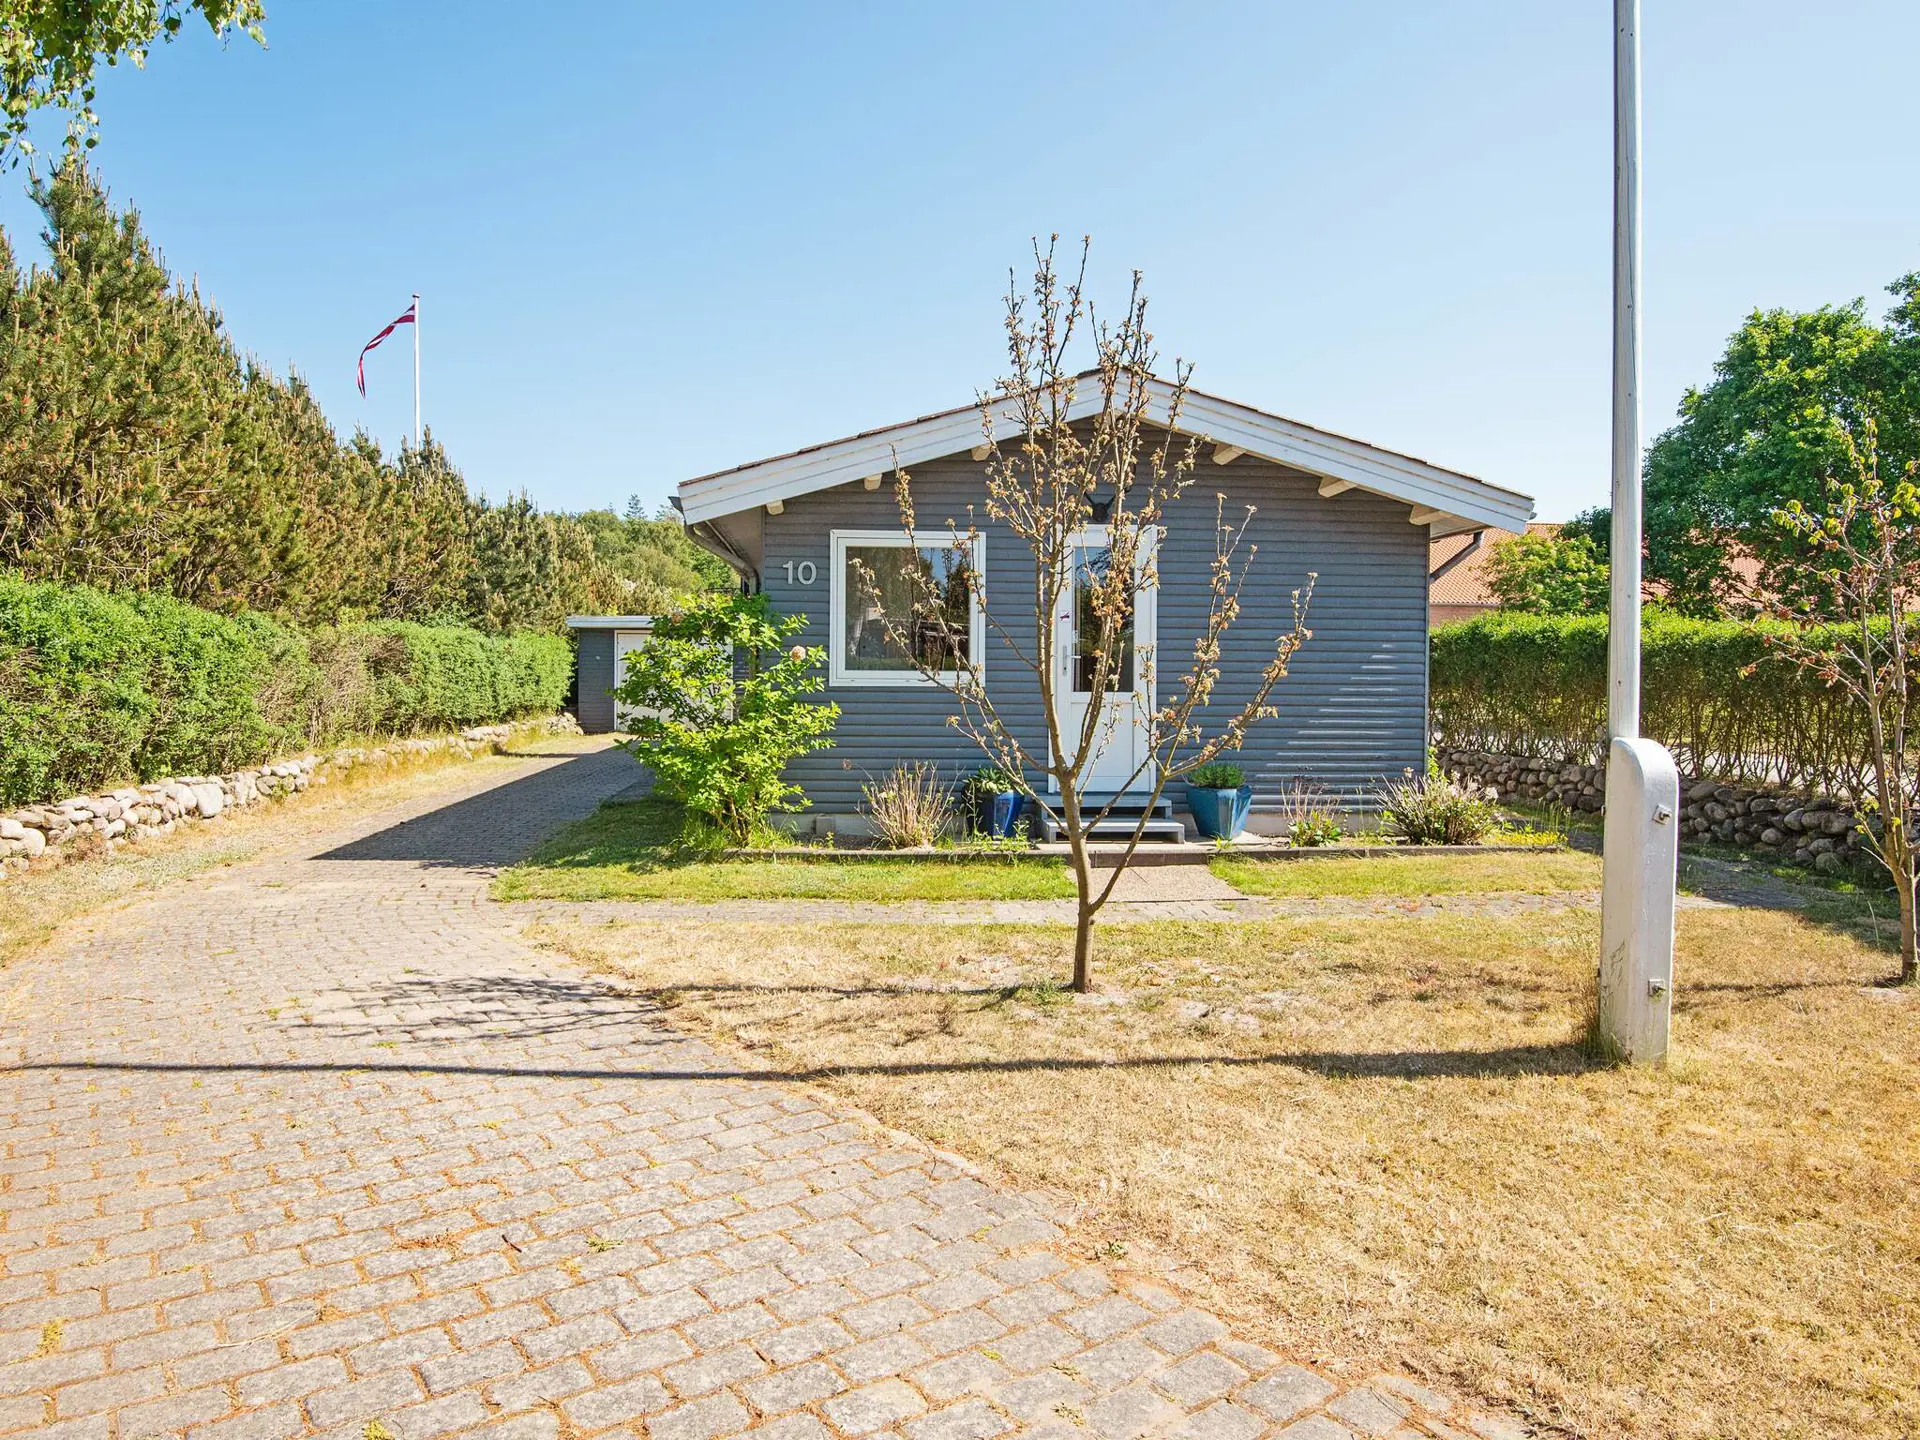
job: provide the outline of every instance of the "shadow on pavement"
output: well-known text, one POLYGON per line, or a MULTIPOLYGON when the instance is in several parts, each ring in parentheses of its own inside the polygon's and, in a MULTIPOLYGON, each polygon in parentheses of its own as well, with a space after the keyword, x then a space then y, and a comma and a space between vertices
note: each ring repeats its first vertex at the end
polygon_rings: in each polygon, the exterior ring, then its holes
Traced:
POLYGON ((572 756, 544 757, 556 761, 536 772, 326 851, 315 859, 342 861, 409 861, 437 867, 492 868, 515 863, 557 826, 591 812, 602 800, 635 783, 640 768, 625 751, 610 749, 572 756))

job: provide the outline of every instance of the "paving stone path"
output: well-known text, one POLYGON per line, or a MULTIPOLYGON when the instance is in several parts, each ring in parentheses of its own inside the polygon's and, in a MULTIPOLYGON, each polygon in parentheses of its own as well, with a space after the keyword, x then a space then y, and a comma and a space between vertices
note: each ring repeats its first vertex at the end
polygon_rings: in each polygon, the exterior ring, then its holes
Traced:
POLYGON ((1400 1378, 1347 1386, 1233 1337, 1219 1321, 1152 1283, 1067 1259, 1060 1221, 1042 1198, 1007 1190, 821 1099, 743 1072, 633 999, 520 942, 515 917, 484 899, 486 877, 548 829, 629 782, 631 761, 582 741, 577 754, 528 759, 513 772, 378 815, 318 846, 200 877, 71 929, 46 951, 0 976, 0 1433, 58 1440, 535 1437, 952 1440, 992 1437, 1504 1437, 1522 1432, 1400 1378))

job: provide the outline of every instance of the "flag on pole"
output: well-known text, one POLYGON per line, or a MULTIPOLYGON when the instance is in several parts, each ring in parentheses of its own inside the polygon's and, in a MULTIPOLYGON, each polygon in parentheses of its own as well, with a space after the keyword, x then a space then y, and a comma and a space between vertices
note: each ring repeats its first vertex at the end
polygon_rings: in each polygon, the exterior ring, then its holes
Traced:
POLYGON ((364 360, 367 353, 381 345, 395 330, 398 326, 415 324, 417 320, 417 297, 415 302, 401 315, 375 335, 363 348, 360 354, 357 366, 357 383, 360 394, 365 398, 366 390, 364 374, 364 360))

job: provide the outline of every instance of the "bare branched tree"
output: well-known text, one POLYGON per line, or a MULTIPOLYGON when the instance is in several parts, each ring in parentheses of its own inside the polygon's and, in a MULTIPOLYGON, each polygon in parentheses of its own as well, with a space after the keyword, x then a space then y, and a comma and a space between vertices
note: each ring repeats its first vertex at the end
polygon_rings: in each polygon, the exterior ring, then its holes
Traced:
POLYGON ((1795 624, 1793 629, 1769 636, 1770 643, 1803 669, 1849 695, 1867 718, 1871 788, 1863 830, 1867 848, 1887 870, 1896 888, 1900 935, 1900 981, 1920 983, 1920 953, 1916 944, 1916 854, 1911 826, 1920 805, 1920 767, 1913 752, 1915 658, 1908 629, 1920 600, 1920 556, 1915 549, 1920 497, 1913 472, 1890 485, 1881 478, 1875 426, 1868 418, 1858 438, 1845 437, 1847 474, 1829 479, 1826 507, 1815 511, 1796 501, 1774 514, 1774 522, 1802 543, 1802 553, 1781 563, 1781 574, 1796 600, 1755 592, 1752 597, 1764 611, 1795 624))
POLYGON ((1010 373, 980 399, 986 519, 1024 542, 1032 556, 1031 633, 1014 631, 989 603, 982 566, 964 562, 979 552, 981 530, 971 504, 965 526, 948 519, 945 541, 962 563, 935 566, 921 553, 910 475, 896 469, 895 490, 907 542, 897 574, 880 575, 856 561, 860 586, 892 649, 959 702, 949 722, 973 740, 991 763, 1023 777, 1046 776, 1052 786, 1032 792, 1065 832, 1078 894, 1073 988, 1091 988, 1092 927, 1145 833, 1167 784, 1242 746, 1250 726, 1277 713, 1271 695, 1305 640, 1313 577, 1292 595, 1292 625, 1277 635, 1248 696, 1210 727, 1204 723, 1219 686, 1225 636, 1241 612, 1241 595, 1256 548, 1245 536, 1254 508, 1229 521, 1223 496, 1216 496, 1207 613, 1183 670, 1169 682, 1158 671, 1155 643, 1136 640, 1134 617, 1159 584, 1159 543, 1170 507, 1193 483, 1200 438, 1179 433, 1191 368, 1176 360, 1172 380, 1160 382, 1139 272, 1117 323, 1098 317, 1085 297, 1086 245, 1070 283, 1056 269, 1054 242, 1036 249, 1030 294, 1011 275, 1005 317, 1010 373), (1096 804, 1088 778, 1124 723, 1138 728, 1131 773, 1096 804), (983 656, 968 641, 974 605, 1003 654, 1032 677, 989 691, 983 656), (1096 876, 1090 844, 1096 828, 1114 816, 1123 798, 1137 816, 1121 838, 1103 878, 1096 876), (1037 687, 1045 726, 1044 745, 1006 718, 1005 704, 1025 714, 1037 687), (1077 372, 1068 361, 1083 334, 1094 350, 1092 368, 1077 372), (1069 719, 1058 700, 1066 689, 1085 698, 1069 719))

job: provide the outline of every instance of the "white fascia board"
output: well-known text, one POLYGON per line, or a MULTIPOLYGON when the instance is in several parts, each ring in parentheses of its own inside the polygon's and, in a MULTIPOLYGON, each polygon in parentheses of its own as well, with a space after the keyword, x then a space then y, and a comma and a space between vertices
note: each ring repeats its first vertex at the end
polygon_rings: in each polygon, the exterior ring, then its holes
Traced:
MULTIPOLYGON (((1355 487, 1415 506, 1435 508, 1471 527, 1481 525, 1521 531, 1534 512, 1530 498, 1418 460, 1196 392, 1187 393, 1177 428, 1314 475, 1350 481, 1355 487)), ((730 472, 680 490, 682 512, 689 524, 859 480, 873 474, 966 452, 979 442, 982 421, 977 408, 969 407, 730 472)), ((1081 380, 1068 416, 1076 420, 1099 411, 1102 401, 1097 379, 1081 380)), ((1167 422, 1173 387, 1158 378, 1149 381, 1147 417, 1160 425, 1167 422)), ((995 404, 994 435, 1001 440, 1017 433, 1018 412, 1010 400, 995 404)))
POLYGON ((649 629, 653 622, 651 616, 640 615, 597 616, 574 615, 567 617, 566 623, 569 628, 578 630, 593 629, 649 629))
MULTIPOLYGON (((1415 459, 1191 392, 1184 401, 1178 429, 1241 448, 1248 453, 1323 477, 1349 481, 1357 488, 1420 507, 1432 507, 1467 521, 1522 531, 1534 508, 1530 498, 1415 459)), ((1157 418, 1164 420, 1167 396, 1162 395, 1157 418)))
MULTIPOLYGON (((981 442, 980 411, 971 407, 814 449, 799 455, 749 466, 681 490, 682 513, 689 523, 716 518, 760 505, 853 482, 933 459, 964 453, 981 442)), ((1011 434, 1013 406, 1006 404, 996 408, 996 434, 1011 434)))

